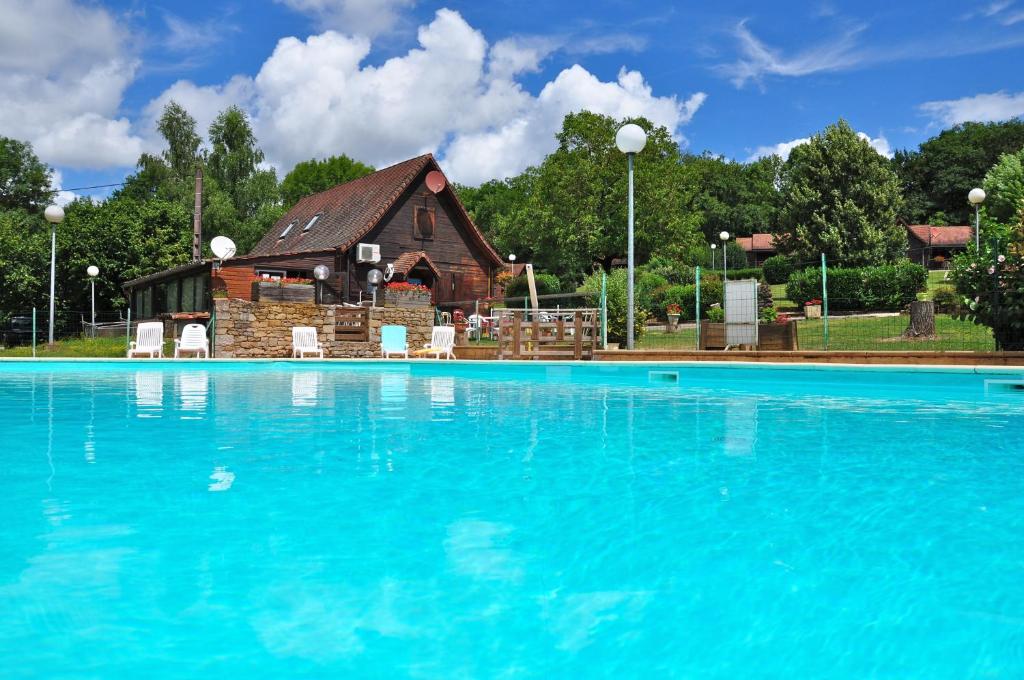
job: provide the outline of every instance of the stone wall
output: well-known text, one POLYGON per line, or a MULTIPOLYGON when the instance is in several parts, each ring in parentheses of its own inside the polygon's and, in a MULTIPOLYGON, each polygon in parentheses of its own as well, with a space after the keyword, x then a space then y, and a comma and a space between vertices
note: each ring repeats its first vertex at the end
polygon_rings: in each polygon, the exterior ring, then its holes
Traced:
POLYGON ((434 316, 434 308, 372 308, 369 313, 369 339, 366 343, 335 340, 335 306, 303 303, 281 303, 253 302, 237 299, 216 299, 215 304, 215 324, 214 355, 223 358, 285 358, 291 356, 291 327, 296 326, 312 326, 318 329, 318 339, 324 345, 325 357, 342 358, 371 358, 380 356, 380 329, 382 325, 406 325, 410 349, 417 349, 430 341, 434 316))

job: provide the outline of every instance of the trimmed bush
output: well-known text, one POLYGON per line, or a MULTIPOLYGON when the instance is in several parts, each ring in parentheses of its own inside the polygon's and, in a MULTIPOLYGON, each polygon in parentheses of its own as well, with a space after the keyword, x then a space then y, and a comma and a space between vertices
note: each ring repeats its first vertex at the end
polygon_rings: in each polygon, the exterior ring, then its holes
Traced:
MULTIPOLYGON (((666 307, 670 304, 677 304, 680 308, 681 320, 688 321, 696 319, 696 285, 682 285, 670 286, 663 292, 661 309, 658 315, 664 315, 666 307)), ((701 293, 702 316, 706 316, 709 307, 713 304, 722 304, 723 286, 718 280, 709 282, 702 282, 701 293)))
MULTIPOLYGON (((829 308, 833 310, 856 310, 871 309, 898 310, 913 301, 926 286, 927 270, 920 265, 908 262, 860 268, 829 268, 828 273, 828 296, 829 308)), ((787 297, 801 307, 807 300, 822 298, 821 271, 819 267, 811 267, 790 275, 786 285, 787 297)))
POLYGON ((935 289, 932 298, 936 312, 948 313, 952 314, 959 311, 961 304, 961 298, 952 286, 943 286, 935 289))
POLYGON ((795 263, 790 257, 783 255, 776 255, 766 259, 762 264, 762 268, 765 279, 770 284, 781 284, 786 283, 789 277, 795 269, 795 263))
POLYGON ((728 271, 728 276, 730 280, 749 279, 755 279, 760 281, 763 277, 763 272, 761 268, 743 268, 733 269, 731 266, 728 271))

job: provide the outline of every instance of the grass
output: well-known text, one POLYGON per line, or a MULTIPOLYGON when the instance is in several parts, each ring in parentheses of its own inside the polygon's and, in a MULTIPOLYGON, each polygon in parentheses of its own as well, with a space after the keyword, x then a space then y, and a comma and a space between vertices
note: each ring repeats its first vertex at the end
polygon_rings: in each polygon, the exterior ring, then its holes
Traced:
MULTIPOLYGON (((829 350, 850 351, 994 351, 994 343, 990 329, 965 321, 960 321, 939 313, 936 317, 936 335, 934 339, 918 340, 906 339, 901 336, 910 321, 908 315, 878 316, 834 317, 829 319, 829 350)), ((682 328, 671 334, 661 331, 647 331, 638 344, 638 349, 694 349, 696 345, 695 328, 682 328)), ((798 321, 798 340, 800 349, 813 350, 825 350, 823 319, 798 321)))
MULTIPOLYGON (((85 338, 56 341, 52 347, 44 342, 36 346, 36 357, 64 358, 73 357, 90 358, 123 357, 126 351, 125 337, 115 337, 105 338, 98 338, 85 338)), ((32 348, 30 344, 16 347, 0 349, 0 357, 32 357, 32 348)))
POLYGON ((919 295, 920 299, 925 300, 932 300, 936 290, 942 288, 952 287, 952 282, 943 277, 948 273, 947 270, 929 270, 925 291, 919 295))
POLYGON ((769 287, 771 288, 773 303, 776 309, 779 313, 790 312, 798 312, 800 311, 797 305, 786 297, 786 284, 773 284, 769 287))

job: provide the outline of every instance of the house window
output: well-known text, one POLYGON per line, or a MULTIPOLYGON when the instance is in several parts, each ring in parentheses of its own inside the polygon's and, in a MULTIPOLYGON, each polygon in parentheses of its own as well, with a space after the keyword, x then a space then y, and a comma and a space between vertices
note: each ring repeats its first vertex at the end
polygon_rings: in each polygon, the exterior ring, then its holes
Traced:
POLYGON ((279 240, 285 238, 290 232, 297 222, 291 221, 285 228, 279 236, 279 240))
POLYGON ((310 231, 310 230, 319 219, 322 215, 318 213, 312 217, 303 229, 303 233, 310 231))
POLYGON ((414 217, 413 221, 414 233, 414 238, 421 239, 433 239, 436 215, 435 210, 431 208, 416 206, 414 209, 414 217))
POLYGON ((268 279, 269 280, 279 280, 286 277, 287 273, 285 270, 269 269, 256 268, 256 276, 268 279))

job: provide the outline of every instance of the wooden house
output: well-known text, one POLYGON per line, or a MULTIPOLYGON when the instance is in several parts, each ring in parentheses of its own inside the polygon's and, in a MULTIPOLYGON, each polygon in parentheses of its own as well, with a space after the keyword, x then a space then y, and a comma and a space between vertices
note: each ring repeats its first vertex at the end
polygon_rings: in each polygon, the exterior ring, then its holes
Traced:
POLYGON ((443 307, 490 296, 494 277, 503 261, 472 220, 431 154, 416 157, 300 200, 264 236, 250 253, 229 259, 218 267, 211 261, 197 262, 129 281, 123 286, 131 300, 134 318, 145 319, 167 314, 203 314, 211 309, 211 291, 222 290, 230 297, 251 300, 256 277, 313 278, 314 267, 326 264, 330 275, 321 285, 320 295, 322 303, 359 302, 369 299, 368 273, 375 268, 387 274, 391 280, 421 283, 431 289, 433 302, 443 307))

